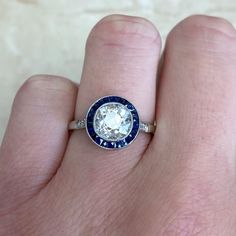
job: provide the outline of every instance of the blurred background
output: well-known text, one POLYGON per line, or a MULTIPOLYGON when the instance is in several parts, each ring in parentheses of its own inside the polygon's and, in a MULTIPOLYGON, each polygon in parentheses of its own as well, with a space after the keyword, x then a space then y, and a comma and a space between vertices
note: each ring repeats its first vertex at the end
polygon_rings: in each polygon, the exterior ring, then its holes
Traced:
POLYGON ((80 79, 83 62, 85 42, 90 30, 99 19, 106 15, 114 13, 134 15, 145 17, 152 21, 158 28, 164 41, 168 33, 177 22, 189 15, 194 14, 205 14, 223 17, 229 20, 236 26, 236 0, 200 0, 196 1, 190 0, 49 0, 0 0, 0 109, 0 142, 1 142, 6 126, 14 96, 21 84, 29 77, 34 74, 43 73, 61 75, 78 82, 80 79))

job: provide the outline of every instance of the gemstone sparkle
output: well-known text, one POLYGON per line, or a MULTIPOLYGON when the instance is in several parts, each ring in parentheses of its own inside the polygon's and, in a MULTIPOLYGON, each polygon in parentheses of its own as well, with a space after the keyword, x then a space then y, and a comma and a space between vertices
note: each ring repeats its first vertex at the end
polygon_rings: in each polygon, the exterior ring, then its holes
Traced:
POLYGON ((102 138, 108 141, 117 141, 122 139, 128 136, 133 126, 133 122, 132 115, 129 109, 125 106, 119 103, 111 102, 112 103, 107 103, 98 108, 94 117, 94 129, 97 134, 102 138))

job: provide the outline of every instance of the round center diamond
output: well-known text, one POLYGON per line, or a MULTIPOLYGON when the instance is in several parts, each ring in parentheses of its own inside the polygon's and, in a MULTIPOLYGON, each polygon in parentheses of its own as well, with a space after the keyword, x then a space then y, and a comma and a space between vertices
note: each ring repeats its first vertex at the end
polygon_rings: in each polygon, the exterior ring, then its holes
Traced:
POLYGON ((94 119, 94 129, 95 131, 98 135, 106 140, 111 141, 116 141, 124 138, 127 137, 131 130, 133 125, 132 115, 128 108, 123 105, 119 103, 109 103, 102 105, 96 112, 94 119))

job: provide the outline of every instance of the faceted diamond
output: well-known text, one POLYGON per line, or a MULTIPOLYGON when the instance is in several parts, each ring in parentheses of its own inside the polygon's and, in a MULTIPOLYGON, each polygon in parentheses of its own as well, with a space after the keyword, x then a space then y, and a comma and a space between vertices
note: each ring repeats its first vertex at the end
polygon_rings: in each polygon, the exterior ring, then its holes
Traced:
POLYGON ((123 105, 119 103, 107 103, 98 108, 94 117, 94 128, 96 133, 102 138, 109 141, 116 141, 124 138, 127 137, 131 130, 133 125, 132 115, 128 108, 123 105))

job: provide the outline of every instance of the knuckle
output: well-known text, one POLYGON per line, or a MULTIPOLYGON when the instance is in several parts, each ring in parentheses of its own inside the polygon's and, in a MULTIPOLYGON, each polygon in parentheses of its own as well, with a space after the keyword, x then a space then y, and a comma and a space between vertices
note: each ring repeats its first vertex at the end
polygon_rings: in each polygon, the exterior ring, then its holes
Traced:
POLYGON ((40 75, 34 75, 28 78, 21 87, 18 92, 19 93, 29 91, 37 91, 38 89, 42 90, 46 89, 66 91, 70 90, 70 91, 74 89, 75 85, 69 80, 65 78, 57 76, 46 75, 42 75, 38 74, 40 75))
POLYGON ((195 183, 191 180, 186 181, 188 182, 184 181, 184 185, 188 185, 188 187, 185 186, 181 188, 181 191, 176 199, 175 204, 173 210, 169 216, 165 220, 163 226, 162 235, 173 235, 180 236, 184 235, 188 236, 193 235, 215 235, 213 234, 208 234, 205 232, 212 233, 214 228, 214 220, 212 220, 214 215, 214 211, 218 210, 213 208, 212 202, 205 188, 209 187, 206 183, 204 187, 200 187, 195 183))
POLYGON ((225 173, 227 172, 228 168, 221 170, 222 167, 217 167, 205 161, 199 161, 202 155, 198 151, 194 155, 190 153, 186 154, 191 160, 182 162, 179 170, 175 174, 175 184, 171 186, 169 196, 163 201, 165 206, 167 200, 173 200, 174 195, 174 202, 164 221, 162 235, 214 235, 218 235, 219 229, 227 227, 229 219, 234 219, 229 210, 235 205, 234 194, 234 190, 231 189, 231 183, 227 186, 220 176, 222 174, 223 178, 231 179, 231 174, 226 177, 225 173), (228 219, 226 220, 222 218, 223 215, 227 215, 228 219), (216 225, 220 218, 221 225, 216 225), (215 173, 219 173, 216 179, 215 173))
POLYGON ((202 15, 195 15, 191 16, 182 21, 182 25, 188 27, 189 27, 195 30, 198 28, 201 29, 197 32, 202 31, 209 32, 209 35, 214 37, 216 34, 216 38, 217 36, 228 37, 232 37, 236 36, 236 32, 232 24, 225 19, 217 17, 208 16, 202 15))
POLYGON ((54 80, 51 76, 47 76, 38 74, 39 75, 33 75, 28 78, 24 83, 21 88, 22 90, 31 89, 29 90, 41 87, 48 87, 49 83, 54 82, 54 80))
POLYGON ((38 74, 34 75, 33 75, 28 78, 23 85, 28 85, 26 86, 31 85, 29 86, 33 85, 39 81, 44 81, 45 79, 46 78, 42 75, 38 74))
POLYGON ((178 236, 189 235, 199 235, 203 230, 201 224, 200 226, 200 222, 197 222, 197 218, 198 218, 195 214, 191 214, 190 215, 189 213, 185 215, 185 214, 177 216, 172 217, 164 228, 164 229, 161 235, 174 235, 178 236))
POLYGON ((42 86, 46 86, 50 84, 51 82, 52 84, 56 82, 56 83, 60 82, 59 83, 63 81, 64 80, 65 82, 65 79, 61 77, 59 77, 47 75, 35 74, 37 75, 33 75, 28 78, 23 85, 24 86, 33 87, 42 86))
MULTIPOLYGON (((34 91, 37 91, 37 89, 39 86, 39 84, 41 84, 45 82, 45 78, 41 75, 32 75, 22 84, 17 93, 15 98, 15 102, 20 98, 26 94, 27 95, 34 91)), ((41 88, 41 85, 40 86, 41 88)))
POLYGON ((205 228, 204 230, 203 222, 200 222, 199 216, 193 213, 182 213, 182 215, 172 216, 169 220, 168 218, 168 223, 165 225, 161 235, 165 236, 169 235, 168 236, 174 235, 179 236, 201 235, 205 235, 204 234, 200 234, 207 230, 205 228))
POLYGON ((236 31, 232 24, 226 20, 221 18, 201 15, 194 15, 185 19, 176 26, 170 35, 170 39, 176 40, 175 39, 177 35, 181 40, 184 36, 184 40, 188 42, 192 45, 194 45, 199 48, 206 48, 211 51, 227 50, 229 44, 235 43, 236 31))
POLYGON ((153 42, 160 41, 159 33, 153 24, 145 18, 120 15, 110 15, 105 17, 96 24, 92 30, 88 38, 87 42, 87 46, 94 43, 94 39, 99 43, 108 46, 119 46, 132 47, 130 46, 138 47, 138 45, 144 46, 144 43, 148 43, 153 42))
POLYGON ((48 103, 49 100, 52 101, 63 99, 71 99, 71 97, 75 95, 77 91, 77 86, 71 81, 65 78, 56 76, 44 75, 33 75, 23 83, 23 84, 18 90, 13 102, 13 107, 17 106, 17 104, 28 104, 28 103, 37 105, 38 104, 48 103))

